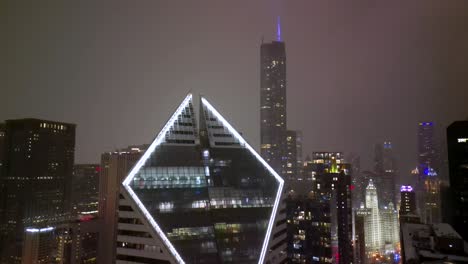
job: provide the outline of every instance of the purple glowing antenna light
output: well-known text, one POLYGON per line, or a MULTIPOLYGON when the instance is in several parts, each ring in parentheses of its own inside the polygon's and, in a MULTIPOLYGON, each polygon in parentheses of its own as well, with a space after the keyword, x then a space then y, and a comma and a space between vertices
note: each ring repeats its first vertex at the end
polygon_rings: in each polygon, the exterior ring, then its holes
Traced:
POLYGON ((280 20, 280 16, 278 16, 277 19, 277 41, 281 41, 281 27, 280 20))
POLYGON ((410 185, 406 186, 402 185, 400 189, 401 192, 412 192, 413 190, 412 186, 408 186, 410 185))

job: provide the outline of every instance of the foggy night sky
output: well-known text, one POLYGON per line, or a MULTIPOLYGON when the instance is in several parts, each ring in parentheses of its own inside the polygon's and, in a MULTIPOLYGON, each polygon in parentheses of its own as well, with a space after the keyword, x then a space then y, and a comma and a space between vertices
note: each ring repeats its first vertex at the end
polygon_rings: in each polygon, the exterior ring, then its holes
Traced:
POLYGON ((134 144, 150 143, 180 102, 190 90, 195 94, 204 94, 258 150, 259 146, 259 51, 262 35, 267 43, 275 38, 275 17, 281 16, 283 38, 286 43, 287 61, 287 108, 289 128, 303 130, 305 154, 322 150, 352 152, 360 154, 363 169, 372 169, 373 144, 387 139, 393 142, 402 178, 408 177, 410 168, 416 166, 416 130, 418 121, 433 120, 444 130, 450 122, 468 117, 468 1, 207 1, 64 1, 32 1, 28 4, 5 0, 0 4, 1 32, 0 120, 31 117, 77 123, 76 163, 99 163, 101 153, 134 144))

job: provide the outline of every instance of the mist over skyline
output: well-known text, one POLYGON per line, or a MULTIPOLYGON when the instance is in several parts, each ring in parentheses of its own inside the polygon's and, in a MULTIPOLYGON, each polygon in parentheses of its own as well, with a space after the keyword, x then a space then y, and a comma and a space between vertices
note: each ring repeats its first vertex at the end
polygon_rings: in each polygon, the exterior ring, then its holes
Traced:
POLYGON ((303 131, 304 155, 321 150, 352 152, 361 155, 362 169, 372 169, 373 144, 389 140, 393 142, 402 178, 407 177, 410 169, 416 165, 416 140, 417 122, 434 121, 442 133, 452 121, 468 118, 468 33, 468 3, 461 1, 399 1, 389 2, 357 1, 352 3, 299 1, 295 2, 247 1, 225 2, 210 1, 174 3, 142 2, 135 7, 126 2, 85 2, 59 3, 47 7, 42 3, 3 3, 2 11, 8 22, 1 25, 6 41, 2 43, 2 68, 0 110, 0 120, 30 117, 64 121, 77 124, 76 163, 99 163, 101 153, 134 144, 149 143, 171 115, 174 109, 189 91, 206 96, 244 135, 255 148, 259 148, 259 50, 262 39, 266 42, 276 39, 276 18, 281 16, 282 38, 286 42, 287 64, 287 100, 288 128, 303 131))

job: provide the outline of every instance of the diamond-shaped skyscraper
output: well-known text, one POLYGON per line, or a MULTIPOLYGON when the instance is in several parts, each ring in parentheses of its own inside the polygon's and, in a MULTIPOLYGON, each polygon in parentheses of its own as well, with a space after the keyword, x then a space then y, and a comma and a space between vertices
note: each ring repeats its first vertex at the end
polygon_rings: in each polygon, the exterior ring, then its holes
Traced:
POLYGON ((197 124, 192 99, 192 95, 188 95, 138 162, 124 181, 119 203, 119 223, 117 241, 117 263, 263 263, 268 249, 282 191, 283 181, 278 175, 204 97, 200 99, 199 130, 197 124))

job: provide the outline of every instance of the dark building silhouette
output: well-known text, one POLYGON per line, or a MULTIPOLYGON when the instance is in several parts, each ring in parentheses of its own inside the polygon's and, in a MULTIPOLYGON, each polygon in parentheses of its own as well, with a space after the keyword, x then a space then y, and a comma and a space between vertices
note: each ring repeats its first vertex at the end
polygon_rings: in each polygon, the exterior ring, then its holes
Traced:
POLYGON ((374 172, 376 176, 374 179, 377 186, 379 201, 381 207, 388 206, 389 203, 396 204, 395 196, 396 192, 395 188, 396 168, 396 160, 393 153, 393 144, 389 141, 382 142, 384 143, 375 144, 374 149, 374 160, 375 164, 374 168, 374 172))
POLYGON ((298 131, 288 130, 286 138, 286 165, 284 171, 284 175, 283 175, 286 180, 291 181, 297 180, 299 173, 300 167, 298 163, 298 157, 302 156, 300 155, 299 151, 301 151, 300 132, 298 137, 298 131))
POLYGON ((93 213, 97 214, 98 210, 99 190, 99 177, 101 168, 99 164, 78 164, 74 166, 72 185, 72 211, 76 214, 80 214, 84 213, 88 214, 93 213))
POLYGON ((431 169, 437 170, 438 168, 436 167, 438 163, 437 159, 437 155, 435 143, 435 139, 434 122, 419 122, 418 125, 417 139, 418 159, 418 168, 420 173, 420 177, 426 177, 428 173, 424 173, 431 169))
POLYGON ((441 163, 437 151, 435 133, 435 124, 432 122, 420 122, 418 125, 418 134, 417 138, 418 142, 418 178, 415 187, 417 195, 417 206, 419 210, 421 219, 425 223, 439 223, 441 220, 440 190, 439 167, 441 163))
POLYGON ((287 216, 288 222, 287 226, 288 238, 288 258, 291 263, 330 263, 332 260, 331 235, 330 195, 318 192, 314 192, 307 196, 297 196, 292 193, 287 199, 287 216))
POLYGON ((449 220, 455 230, 462 236, 464 240, 468 240, 468 157, 468 121, 456 121, 450 125, 447 129, 448 159, 449 157, 449 175, 450 185, 448 195, 450 200, 444 200, 444 207, 450 208, 452 210, 448 210, 451 214, 443 216, 449 220))
POLYGON ((355 233, 354 246, 353 250, 354 258, 355 263, 361 264, 365 264, 367 262, 366 251, 365 231, 366 217, 370 214, 370 210, 363 207, 361 208, 355 209, 354 214, 354 223, 355 233))
POLYGON ((412 186, 401 186, 400 191, 401 196, 400 215, 406 215, 413 214, 413 215, 417 214, 416 201, 416 195, 414 191, 412 186))
POLYGON ((5 137, 2 152, 4 157, 2 166, 1 179, 3 187, 0 204, 2 213, 0 217, 1 242, 0 249, 3 263, 19 263, 21 259, 21 246, 25 229, 32 226, 44 225, 48 222, 54 222, 70 209, 70 192, 74 158, 75 136, 75 125, 71 124, 35 119, 6 120, 4 129, 5 137))
POLYGON ((285 174, 287 155, 286 144, 285 140, 287 135, 286 95, 286 60, 285 43, 279 40, 268 43, 262 43, 260 53, 260 110, 261 156, 281 175, 285 174))

